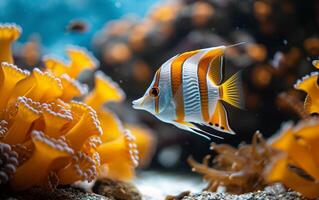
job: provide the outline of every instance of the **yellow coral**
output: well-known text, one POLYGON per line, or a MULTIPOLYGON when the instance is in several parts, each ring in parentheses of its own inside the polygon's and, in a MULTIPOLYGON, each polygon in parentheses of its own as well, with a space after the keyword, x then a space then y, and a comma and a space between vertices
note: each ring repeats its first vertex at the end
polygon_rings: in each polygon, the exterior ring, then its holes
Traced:
POLYGON ((125 127, 126 128, 131 131, 132 134, 136 139, 137 148, 139 153, 139 166, 144 167, 148 165, 154 153, 156 146, 156 139, 153 134, 151 130, 140 125, 130 124, 126 124, 125 127))
POLYGON ((104 155, 101 158, 101 164, 107 164, 108 172, 105 174, 109 177, 122 180, 127 180, 131 179, 134 175, 134 169, 138 164, 138 152, 134 136, 129 132, 131 131, 126 130, 121 137, 113 141, 101 144, 97 149, 100 155, 104 155))
POLYGON ((286 124, 278 134, 271 140, 270 145, 274 148, 281 151, 281 153, 273 158, 273 164, 268 168, 267 177, 268 182, 274 182, 281 181, 287 186, 297 191, 310 198, 314 198, 319 196, 319 186, 318 182, 319 178, 319 150, 318 146, 319 138, 319 121, 316 117, 315 119, 307 119, 300 122, 295 126, 291 124, 286 124))
POLYGON ((114 113, 107 109, 101 109, 97 114, 99 119, 100 119, 102 131, 109 134, 103 134, 101 137, 102 142, 109 142, 114 140, 120 137, 124 131, 124 130, 123 126, 121 122, 118 118, 114 113))
POLYGON ((98 109, 102 107, 104 103, 113 102, 120 102, 124 100, 125 99, 125 95, 124 93, 115 82, 114 82, 107 76, 101 71, 98 71, 95 76, 95 86, 94 90, 90 92, 88 96, 85 98, 84 102, 91 106, 95 109, 98 109))
MULTIPOLYGON (((106 132, 110 134, 103 134, 101 137, 102 142, 111 142, 118 138, 123 136, 124 129, 122 124, 116 115, 109 110, 102 107, 104 104, 110 102, 119 102, 123 101, 125 97, 125 93, 120 89, 118 85, 102 72, 98 71, 95 76, 95 89, 91 91, 83 101, 98 111, 97 114, 100 121, 103 132, 106 132)), ((156 141, 151 131, 143 127, 131 124, 128 124, 124 127, 131 131, 131 133, 136 139, 136 143, 138 147, 140 162, 141 166, 146 166, 152 157, 154 151, 156 147, 156 141)), ((132 176, 130 173, 127 175, 132 176)))
POLYGON ((67 64, 64 62, 55 57, 49 56, 47 56, 43 58, 43 62, 46 68, 46 70, 52 73, 57 76, 62 76, 60 75, 66 74, 69 67, 68 64, 67 64))
POLYGON ((42 184, 47 176, 54 163, 56 166, 56 162, 64 162, 60 159, 68 159, 74 153, 72 149, 68 147, 68 145, 62 140, 57 140, 46 137, 42 132, 33 131, 31 135, 33 143, 35 147, 32 157, 20 166, 17 170, 12 179, 11 184, 14 189, 20 189, 18 190, 26 189, 32 186, 42 184))
POLYGON ((55 57, 49 56, 44 57, 44 63, 46 67, 46 70, 52 73, 57 76, 62 76, 60 75, 66 74, 72 78, 72 79, 76 79, 82 72, 86 70, 90 70, 92 71, 96 69, 98 65, 98 61, 93 57, 93 55, 84 48, 76 46, 71 46, 66 50, 69 60, 69 62, 67 63, 55 57))
POLYGON ((2 62, 6 62, 12 64, 13 64, 13 57, 11 49, 12 42, 13 42, 18 39, 21 33, 21 28, 15 24, 0 24, 0 63, 2 62))
POLYGON ((92 70, 97 68, 98 62, 85 48, 83 48, 75 46, 72 46, 67 49, 67 53, 70 59, 70 66, 67 71, 67 73, 70 77, 75 78, 77 78, 80 74, 82 72, 85 70, 92 70))
POLYGON ((23 190, 33 186, 47 185, 48 177, 52 175, 59 178, 59 184, 68 184, 81 180, 93 181, 100 173, 101 164, 107 164, 109 177, 127 180, 132 178, 138 162, 138 152, 134 138, 129 131, 125 131, 116 116, 110 112, 102 108, 102 105, 110 101, 121 101, 125 96, 122 90, 114 83, 99 72, 96 76, 96 88, 91 92, 90 96, 98 97, 94 100, 84 96, 88 93, 86 86, 78 82, 75 78, 86 69, 92 70, 97 67, 97 61, 86 50, 79 48, 72 48, 67 50, 70 60, 69 65, 47 56, 44 62, 46 67, 43 71, 37 68, 30 72, 22 70, 12 64, 11 43, 18 38, 20 31, 15 25, 0 25, 0 45, 8 45, 0 49, 0 91, 1 97, 0 101, 1 133, 0 141, 11 145, 18 152, 19 165, 10 182, 14 190, 23 190), (83 97, 97 110, 82 102, 74 101, 73 97, 83 97), (109 89, 103 90, 106 84, 109 89), (100 95, 106 91, 108 95, 100 95), (101 127, 99 117, 103 123, 101 127))
MULTIPOLYGON (((314 198, 319 196, 319 150, 318 146, 319 138, 319 118, 309 118, 299 122, 297 125, 287 124, 282 129, 271 141, 270 145, 274 148, 282 152, 274 158, 271 167, 268 168, 266 177, 269 182, 281 181, 287 186, 297 191, 310 198, 314 198)), ((315 113, 319 113, 319 103, 318 99, 319 97, 318 72, 312 72, 311 74, 305 76, 295 84, 295 89, 301 90, 307 93, 307 94, 304 104, 305 110, 310 114, 315 113)), ((316 59, 312 64, 317 68, 319 68, 319 63, 316 59)))
MULTIPOLYGON (((319 113, 319 102, 317 99, 319 98, 319 94, 318 75, 319 75, 318 72, 313 72, 309 75, 304 76, 300 81, 299 79, 295 85, 294 84, 295 89, 301 90, 307 93, 307 94, 304 105, 305 109, 308 113, 319 113)), ((316 59, 314 62, 313 60, 313 65, 317 68, 319 68, 319 63, 316 59)))
MULTIPOLYGON (((14 87, 15 87, 16 83, 23 79, 24 79, 29 75, 29 71, 24 71, 16 67, 15 65, 4 62, 1 63, 0 72, 0 93, 1 97, 0 106, 0 112, 3 113, 14 87)), ((2 119, 5 116, 1 115, 2 119)))

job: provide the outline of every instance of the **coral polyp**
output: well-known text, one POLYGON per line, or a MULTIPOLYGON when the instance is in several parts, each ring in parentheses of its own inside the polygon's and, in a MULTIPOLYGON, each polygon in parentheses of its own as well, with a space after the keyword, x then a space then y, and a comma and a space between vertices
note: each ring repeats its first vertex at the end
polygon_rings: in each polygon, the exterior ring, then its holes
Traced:
POLYGON ((18 39, 19 38, 22 31, 20 27, 15 24, 0 24, 0 36, 1 40, 0 45, 0 62, 4 62, 13 63, 13 57, 11 49, 11 43, 18 39))
POLYGON ((126 96, 117 84, 101 72, 95 73, 95 87, 90 93, 87 86, 76 79, 80 74, 87 70, 94 71, 98 66, 97 60, 85 49, 78 47, 67 48, 68 62, 61 61, 53 57, 44 57, 45 69, 34 68, 31 72, 21 69, 13 64, 11 45, 20 36, 21 28, 13 24, 0 25, 0 59, 1 63, 0 70, 0 92, 1 96, 0 105, 1 128, 0 149, 5 157, 1 156, 0 177, 1 184, 9 182, 14 190, 24 190, 34 186, 40 186, 47 185, 56 186, 56 182, 63 185, 73 183, 77 181, 92 181, 102 174, 102 165, 107 167, 107 172, 102 175, 124 180, 130 180, 134 175, 134 170, 137 166, 139 157, 135 138, 128 130, 124 129, 115 115, 103 108, 104 104, 111 101, 116 102, 122 101, 126 96), (84 98, 84 102, 78 101, 84 98), (56 179, 54 184, 52 177, 56 179), (73 100, 76 96, 77 101, 73 100))
POLYGON ((18 155, 10 146, 10 145, 4 143, 0 143, 0 184, 3 184, 9 181, 12 175, 16 172, 16 168, 18 165, 18 155))

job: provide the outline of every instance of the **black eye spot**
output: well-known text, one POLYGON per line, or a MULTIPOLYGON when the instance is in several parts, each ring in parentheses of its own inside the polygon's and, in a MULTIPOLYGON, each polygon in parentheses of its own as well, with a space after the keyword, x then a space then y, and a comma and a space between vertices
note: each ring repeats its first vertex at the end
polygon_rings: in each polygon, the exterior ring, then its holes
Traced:
POLYGON ((149 95, 153 97, 158 97, 159 93, 159 89, 155 87, 154 87, 150 90, 149 95))
POLYGON ((224 130, 225 129, 222 125, 221 129, 224 130))
POLYGON ((218 127, 220 125, 217 123, 214 125, 218 127))

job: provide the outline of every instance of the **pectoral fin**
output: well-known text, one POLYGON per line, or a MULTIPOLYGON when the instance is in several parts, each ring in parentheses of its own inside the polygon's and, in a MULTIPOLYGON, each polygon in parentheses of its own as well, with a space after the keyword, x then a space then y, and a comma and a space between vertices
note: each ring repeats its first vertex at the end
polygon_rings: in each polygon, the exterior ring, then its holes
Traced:
POLYGON ((230 133, 231 134, 235 134, 235 133, 230 127, 228 121, 228 115, 226 110, 222 102, 223 101, 218 100, 217 105, 216 103, 216 108, 213 115, 212 116, 209 123, 210 124, 217 130, 221 131, 222 132, 230 133))

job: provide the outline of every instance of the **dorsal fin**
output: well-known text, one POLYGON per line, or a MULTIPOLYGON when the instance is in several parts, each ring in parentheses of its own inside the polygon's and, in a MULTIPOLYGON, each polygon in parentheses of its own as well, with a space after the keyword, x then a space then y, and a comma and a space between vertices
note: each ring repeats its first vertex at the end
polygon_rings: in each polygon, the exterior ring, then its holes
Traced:
POLYGON ((219 85, 223 82, 225 70, 225 58, 223 54, 219 56, 217 56, 212 60, 210 64, 208 73, 208 77, 215 85, 219 85))
POLYGON ((198 63, 199 70, 203 70, 206 76, 207 74, 209 78, 214 85, 220 85, 222 82, 224 74, 224 60, 223 56, 226 48, 226 46, 218 46, 218 47, 203 49, 200 51, 204 53, 203 54, 198 63))
POLYGON ((246 43, 247 42, 243 42, 239 43, 227 46, 221 46, 214 48, 211 49, 207 54, 211 55, 211 61, 209 65, 208 78, 217 86, 222 84, 224 80, 225 70, 225 56, 224 54, 226 50, 227 49, 241 45, 246 43))

